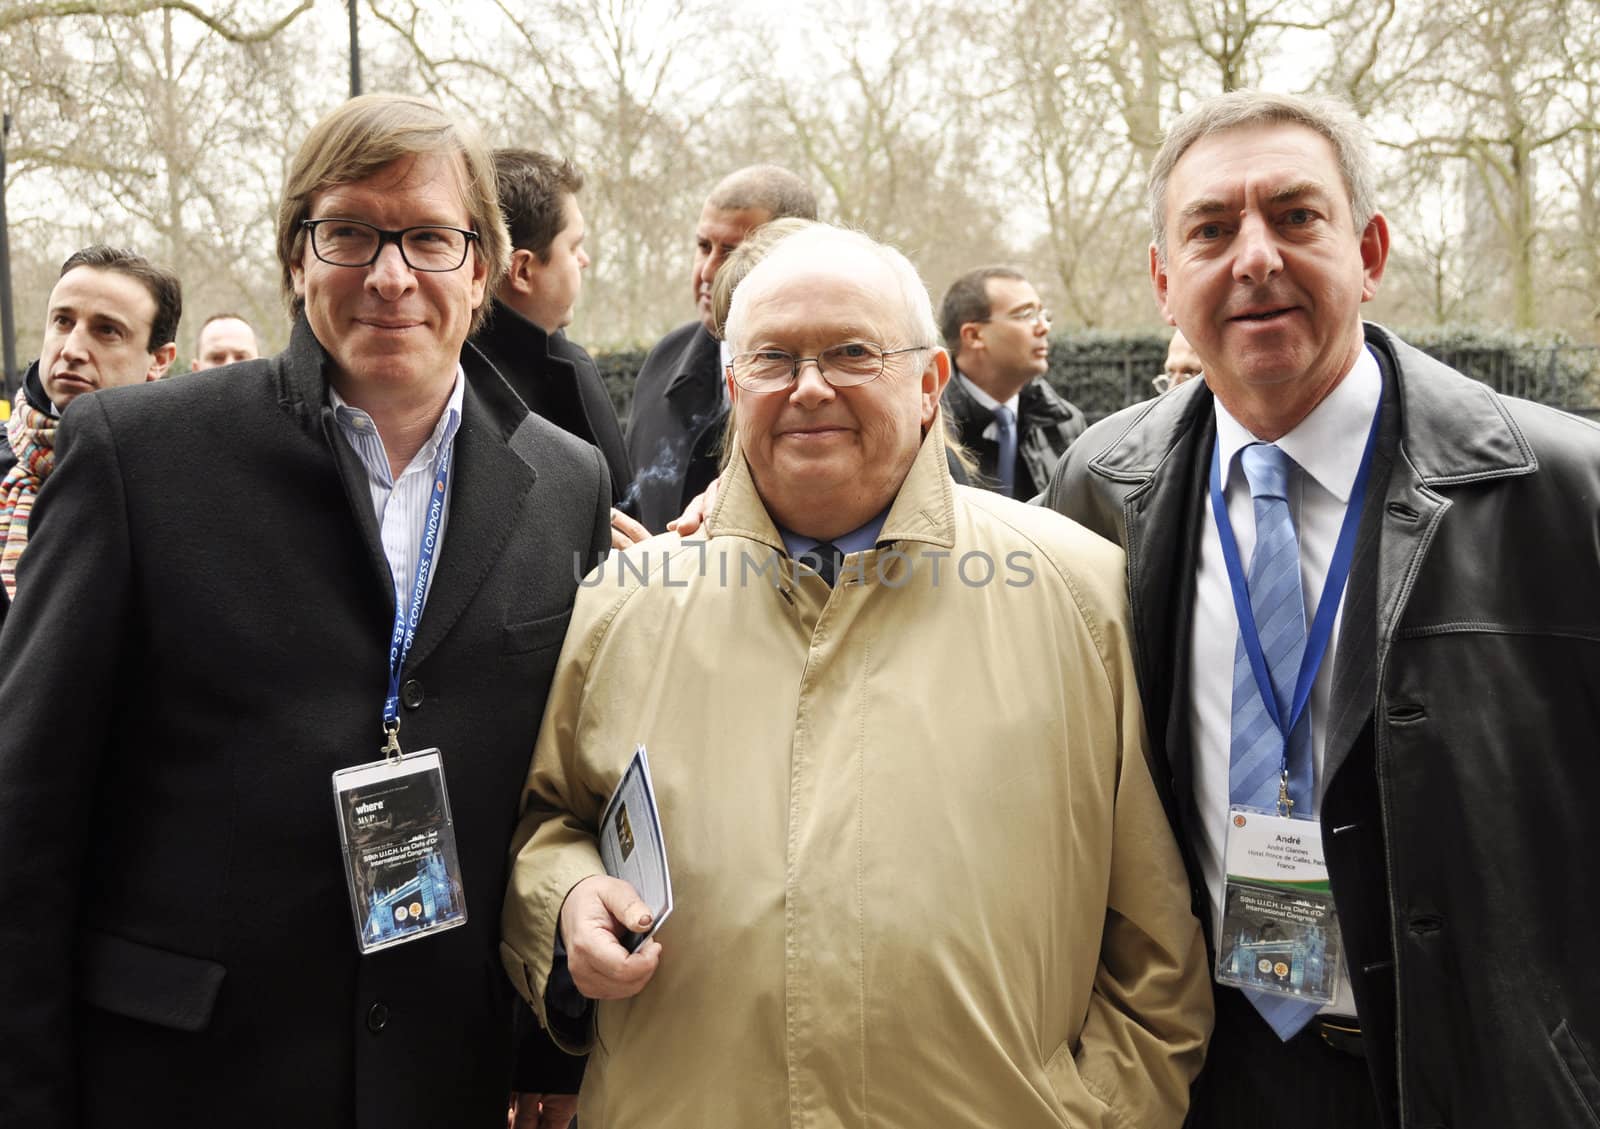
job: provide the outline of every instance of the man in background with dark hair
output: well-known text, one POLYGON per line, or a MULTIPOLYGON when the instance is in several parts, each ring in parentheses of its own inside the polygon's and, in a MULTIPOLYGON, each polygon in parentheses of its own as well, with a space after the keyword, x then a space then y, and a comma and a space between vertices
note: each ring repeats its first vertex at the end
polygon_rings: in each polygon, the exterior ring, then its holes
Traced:
MULTIPOLYGON (((584 249, 585 223, 575 195, 583 186, 583 175, 570 161, 527 149, 498 149, 493 155, 500 207, 511 237, 511 256, 507 274, 495 292, 489 323, 472 340, 531 410, 570 433, 599 447, 610 471, 613 501, 620 501, 633 477, 615 408, 591 357, 561 331, 570 323, 590 259, 584 249)), ((613 519, 642 536, 643 528, 621 516, 613 519)), ((618 547, 635 539, 618 531, 618 547)))
POLYGON ((198 331, 191 371, 196 372, 211 368, 257 358, 260 354, 256 334, 248 322, 236 313, 216 313, 207 318, 198 331))
POLYGON ((40 357, 28 368, 6 427, 6 443, 0 453, 0 574, 7 598, 15 594, 17 563, 27 542, 29 519, 37 491, 54 468, 56 427, 62 411, 79 395, 105 388, 157 380, 166 373, 176 354, 175 340, 181 313, 181 287, 176 275, 132 251, 92 244, 67 258, 49 298, 40 357))
POLYGON ((975 484, 1024 501, 1042 490, 1059 458, 1087 425, 1083 413, 1054 390, 1046 379, 1051 315, 1023 273, 1009 267, 991 266, 970 271, 950 285, 940 306, 940 330, 956 367, 942 402, 963 446, 977 456, 980 474, 975 484))
POLYGON ((721 264, 754 228, 776 218, 817 219, 816 195, 801 178, 776 164, 749 166, 728 175, 715 187, 705 203, 695 231, 696 249, 690 278, 698 316, 660 340, 643 363, 635 387, 627 434, 628 450, 636 475, 627 503, 634 514, 651 532, 660 532, 718 475, 717 447, 729 409, 723 374, 726 352, 716 336, 711 286, 721 264))

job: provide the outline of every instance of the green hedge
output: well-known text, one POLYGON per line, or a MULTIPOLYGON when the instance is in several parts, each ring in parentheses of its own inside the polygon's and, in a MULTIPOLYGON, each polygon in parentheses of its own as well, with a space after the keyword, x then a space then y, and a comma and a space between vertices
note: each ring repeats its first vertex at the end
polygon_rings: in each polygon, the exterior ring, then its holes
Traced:
MULTIPOLYGON (((1401 337, 1448 364, 1502 392, 1589 415, 1600 415, 1600 346, 1574 344, 1563 336, 1465 328, 1400 331, 1401 337)), ((1088 331, 1052 337, 1048 380, 1093 421, 1155 394, 1150 380, 1161 372, 1170 333, 1088 331)), ((593 355, 621 417, 627 417, 634 379, 647 353, 638 349, 593 355)))

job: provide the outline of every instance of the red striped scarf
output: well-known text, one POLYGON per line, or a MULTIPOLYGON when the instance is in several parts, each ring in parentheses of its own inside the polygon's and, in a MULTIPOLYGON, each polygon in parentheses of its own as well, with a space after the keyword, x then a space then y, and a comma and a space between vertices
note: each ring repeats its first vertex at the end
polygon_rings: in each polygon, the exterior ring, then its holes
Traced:
POLYGON ((6 438, 18 461, 0 481, 0 578, 10 596, 15 596, 17 562, 27 542, 29 518, 38 489, 53 467, 57 419, 31 406, 23 391, 19 390, 10 419, 6 422, 6 438))

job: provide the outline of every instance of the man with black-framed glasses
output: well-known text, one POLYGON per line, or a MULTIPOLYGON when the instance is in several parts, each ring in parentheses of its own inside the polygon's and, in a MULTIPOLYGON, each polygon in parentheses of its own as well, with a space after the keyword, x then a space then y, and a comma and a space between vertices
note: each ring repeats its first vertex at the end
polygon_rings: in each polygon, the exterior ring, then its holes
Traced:
POLYGON ((951 284, 941 303, 940 328, 956 370, 944 394, 944 406, 961 442, 979 461, 979 485, 1011 497, 1029 499, 1042 490, 1059 458, 1088 425, 1084 413, 1054 390, 1047 378, 1051 314, 1024 275, 1011 267, 987 266, 966 273, 951 284))
POLYGON ((0 1124, 51 1126, 503 1127, 514 1087, 519 1126, 567 1124, 579 1061, 558 1052, 517 1064, 515 996, 497 972, 498 919, 517 798, 578 581, 609 543, 610 477, 597 451, 537 417, 467 342, 509 254, 488 151, 471 127, 416 98, 382 95, 352 99, 315 126, 290 165, 278 217, 278 254, 294 327, 285 352, 172 381, 96 392, 63 416, 55 470, 40 492, 16 603, 0 642, 0 896, 25 909, 0 925, 0 1124))

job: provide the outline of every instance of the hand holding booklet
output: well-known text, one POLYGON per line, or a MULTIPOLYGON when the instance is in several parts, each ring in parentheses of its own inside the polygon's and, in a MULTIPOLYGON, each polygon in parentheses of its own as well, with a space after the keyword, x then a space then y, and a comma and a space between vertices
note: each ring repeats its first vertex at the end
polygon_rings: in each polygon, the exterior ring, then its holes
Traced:
POLYGON ((673 896, 664 841, 645 746, 639 745, 602 813, 599 828, 599 849, 607 874, 630 882, 652 915, 650 928, 643 933, 625 932, 618 940, 632 953, 657 930, 673 911, 673 896))

